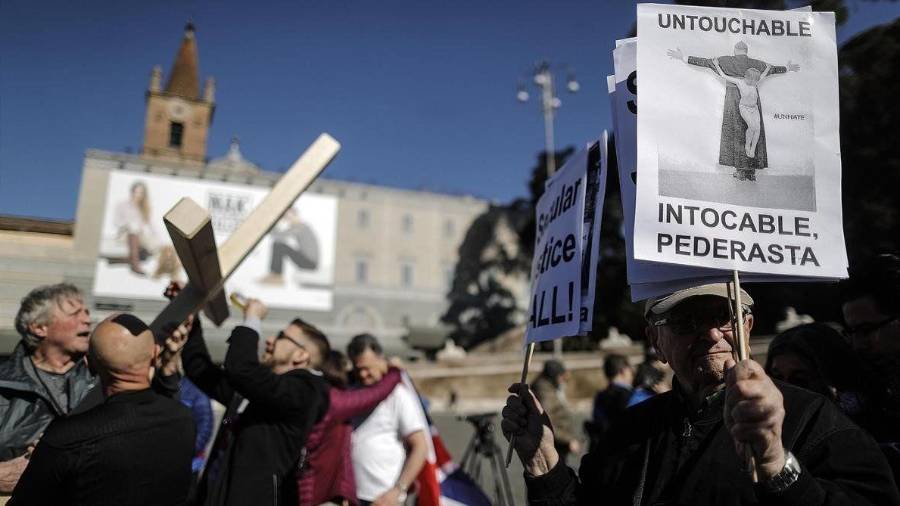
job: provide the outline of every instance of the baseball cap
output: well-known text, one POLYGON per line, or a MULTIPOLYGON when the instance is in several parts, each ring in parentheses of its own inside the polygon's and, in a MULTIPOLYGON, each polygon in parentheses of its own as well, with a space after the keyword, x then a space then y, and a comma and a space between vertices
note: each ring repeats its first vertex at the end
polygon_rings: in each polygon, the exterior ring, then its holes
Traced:
MULTIPOLYGON (((652 314, 657 315, 662 314, 667 312, 683 301, 692 297, 708 295, 717 296, 728 299, 729 297, 729 290, 728 283, 711 283, 683 289, 667 295, 655 297, 646 300, 644 310, 645 319, 652 314)), ((741 289, 741 301, 743 305, 753 305, 753 300, 749 294, 743 289, 741 289)))

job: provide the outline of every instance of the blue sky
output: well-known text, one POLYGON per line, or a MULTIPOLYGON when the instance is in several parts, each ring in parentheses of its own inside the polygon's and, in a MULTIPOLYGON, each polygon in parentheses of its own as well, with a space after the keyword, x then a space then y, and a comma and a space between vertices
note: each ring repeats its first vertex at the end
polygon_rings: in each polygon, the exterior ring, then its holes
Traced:
MULTIPOLYGON (((91 148, 119 151, 141 148, 145 92, 152 66, 159 63, 167 74, 188 18, 197 26, 201 80, 210 75, 217 79, 217 107, 209 141, 209 156, 223 156, 231 136, 238 135, 244 155, 268 170, 284 170, 322 130, 342 141, 344 148, 325 176, 402 187, 471 194, 503 202, 526 194, 527 175, 543 145, 543 126, 537 102, 521 104, 515 100, 516 84, 527 77, 535 61, 546 59, 560 66, 571 66, 582 86, 578 94, 561 93, 562 105, 556 121, 557 146, 585 143, 610 126, 605 77, 611 70, 610 52, 615 39, 623 37, 634 22, 634 3, 622 1, 365 1, 331 0, 244 2, 156 1, 150 2, 1 0, 0 7, 0 213, 71 220, 77 204, 84 150, 91 148)), ((839 32, 839 40, 900 14, 899 3, 848 0, 852 18, 839 32)))

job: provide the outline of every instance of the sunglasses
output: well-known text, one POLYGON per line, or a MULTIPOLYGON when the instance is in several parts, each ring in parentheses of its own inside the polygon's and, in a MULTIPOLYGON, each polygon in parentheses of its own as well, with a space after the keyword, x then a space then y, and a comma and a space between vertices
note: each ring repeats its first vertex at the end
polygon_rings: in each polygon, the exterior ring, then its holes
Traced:
MULTIPOLYGON (((669 326, 674 333, 682 335, 692 335, 713 328, 715 328, 723 333, 729 333, 734 330, 730 311, 725 310, 706 314, 699 314, 665 316, 652 322, 651 325, 655 327, 669 326)), ((743 322, 751 312, 749 307, 744 306, 742 309, 741 321, 743 322)))
POLYGON ((288 340, 301 349, 306 351, 306 347, 302 344, 296 339, 286 334, 280 330, 276 337, 276 341, 280 339, 284 339, 288 340))

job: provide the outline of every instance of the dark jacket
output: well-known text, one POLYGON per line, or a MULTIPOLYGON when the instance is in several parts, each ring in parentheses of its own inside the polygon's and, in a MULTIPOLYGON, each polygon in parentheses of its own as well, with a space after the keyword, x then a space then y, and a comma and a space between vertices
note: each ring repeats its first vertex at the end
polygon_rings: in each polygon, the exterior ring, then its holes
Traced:
POLYGON ((305 370, 296 370, 280 375, 259 363, 257 355, 258 333, 248 327, 237 326, 231 335, 223 369, 213 363, 208 353, 199 325, 195 324, 182 356, 186 376, 205 393, 227 407, 199 487, 197 503, 208 505, 297 505, 296 471, 301 462, 302 450, 312 426, 323 416, 328 406, 328 387, 323 378, 305 370), (240 409, 247 400, 245 409, 240 409))
POLYGON ((68 412, 79 404, 98 381, 90 372, 84 360, 78 360, 69 376, 67 397, 70 404, 61 412, 49 398, 45 390, 34 378, 34 371, 31 375, 26 369, 28 357, 24 345, 20 342, 8 359, 0 364, 0 461, 6 461, 24 454, 28 446, 42 434, 53 419, 68 412))
POLYGON ((552 420, 554 428, 555 444, 560 449, 568 450, 570 443, 578 439, 573 412, 562 397, 557 384, 546 376, 540 375, 531 386, 533 392, 552 420))
POLYGON ((785 416, 782 435, 784 447, 795 455, 803 468, 799 480, 781 495, 768 494, 741 469, 733 441, 722 420, 724 398, 721 393, 713 396, 696 412, 691 413, 677 390, 658 395, 627 410, 620 422, 612 428, 605 450, 589 453, 582 461, 579 478, 568 468, 560 463, 544 476, 526 479, 530 505, 598 504, 611 505, 675 505, 714 504, 718 506, 763 504, 782 505, 821 505, 884 506, 900 504, 900 496, 884 458, 872 438, 843 415, 832 402, 814 393, 776 381, 784 397, 785 416))
POLYGON ((14 491, 10 505, 49 505, 53 504, 82 505, 180 505, 185 503, 191 479, 191 459, 193 454, 194 428, 190 411, 178 402, 149 390, 114 394, 102 404, 86 412, 54 420, 47 429, 14 491))

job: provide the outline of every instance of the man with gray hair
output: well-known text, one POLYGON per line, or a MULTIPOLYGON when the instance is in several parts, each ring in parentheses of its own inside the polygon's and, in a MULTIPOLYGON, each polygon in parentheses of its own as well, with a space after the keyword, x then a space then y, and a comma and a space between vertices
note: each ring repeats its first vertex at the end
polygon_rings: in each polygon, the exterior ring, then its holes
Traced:
POLYGON ((10 358, 0 365, 0 493, 10 493, 27 465, 26 455, 53 419, 70 413, 97 383, 84 358, 88 348, 91 325, 91 319, 81 291, 72 284, 60 283, 34 288, 22 301, 15 319, 15 325, 22 338, 10 358))

